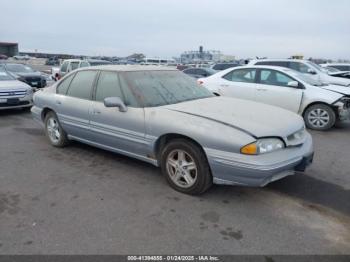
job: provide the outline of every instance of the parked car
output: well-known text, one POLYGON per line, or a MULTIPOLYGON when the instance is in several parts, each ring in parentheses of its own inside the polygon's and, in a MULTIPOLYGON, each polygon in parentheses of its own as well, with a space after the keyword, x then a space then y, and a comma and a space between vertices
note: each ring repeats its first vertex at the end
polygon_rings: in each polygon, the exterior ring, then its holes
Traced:
POLYGON ((216 73, 217 72, 212 69, 208 68, 188 68, 182 71, 182 72, 192 77, 196 78, 207 77, 212 75, 216 73))
POLYGON ((0 60, 7 60, 8 58, 9 57, 3 54, 0 54, 0 60))
POLYGON ((235 67, 240 66, 238 63, 218 63, 214 64, 211 68, 216 71, 219 71, 226 70, 226 69, 235 67))
POLYGON ((5 68, 0 65, 0 109, 23 108, 28 108, 32 106, 33 92, 33 88, 28 85, 18 80, 5 70, 5 68))
POLYGON ((45 76, 42 75, 42 73, 35 70, 29 66, 28 65, 12 63, 3 63, 2 65, 5 69, 8 72, 18 80, 26 83, 36 89, 38 88, 42 88, 46 86, 46 80, 45 76))
POLYGON ((207 78, 199 79, 198 82, 216 94, 250 100, 280 107, 302 115, 308 128, 318 130, 327 130, 334 126, 337 120, 340 121, 350 119, 350 88, 336 85, 328 85, 316 80, 296 71, 287 68, 268 66, 245 66, 225 70, 207 78))
POLYGON ((108 61, 104 60, 90 59, 85 60, 77 59, 66 59, 68 60, 64 60, 60 68, 59 73, 58 72, 56 76, 55 74, 55 78, 58 79, 62 77, 66 74, 74 70, 79 68, 91 66, 106 65, 111 65, 112 63, 108 61))
POLYGON ((326 67, 330 67, 338 69, 340 71, 350 71, 350 64, 348 63, 326 63, 328 64, 323 64, 320 66, 326 67))
POLYGON ((12 57, 16 60, 29 60, 31 57, 27 55, 16 55, 12 57))
POLYGON ((217 97, 205 88, 200 88, 193 79, 175 69, 157 66, 119 66, 115 65, 84 68, 72 72, 52 86, 35 94, 32 111, 33 117, 44 123, 45 132, 51 144, 57 147, 63 147, 71 140, 75 140, 118 153, 145 161, 160 167, 170 186, 181 192, 191 194, 200 194, 207 190, 213 183, 252 186, 262 186, 298 171, 303 171, 312 162, 313 154, 312 138, 305 128, 302 118, 296 114, 288 111, 259 103, 226 97, 217 97))
POLYGON ((311 77, 315 80, 327 83, 338 85, 346 86, 350 87, 350 80, 339 77, 335 77, 331 76, 320 66, 312 62, 307 60, 287 59, 262 59, 258 60, 253 60, 249 62, 249 65, 258 65, 277 66, 286 67, 307 75, 311 77))
POLYGON ((45 63, 45 65, 47 65, 56 66, 60 64, 60 61, 58 57, 51 57, 47 59, 45 63))

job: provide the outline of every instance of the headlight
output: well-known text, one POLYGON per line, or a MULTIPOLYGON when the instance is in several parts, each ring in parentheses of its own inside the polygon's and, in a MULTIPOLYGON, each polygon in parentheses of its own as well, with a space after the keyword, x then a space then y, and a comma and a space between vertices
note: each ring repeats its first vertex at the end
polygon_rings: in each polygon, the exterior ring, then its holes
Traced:
POLYGON ((26 94, 29 95, 33 94, 33 90, 34 89, 31 88, 27 89, 27 90, 26 94))
POLYGON ((242 154, 253 155, 257 155, 272 152, 281 149, 285 147, 283 141, 277 138, 262 138, 264 139, 259 139, 255 142, 247 145, 241 148, 241 150, 240 150, 242 154))

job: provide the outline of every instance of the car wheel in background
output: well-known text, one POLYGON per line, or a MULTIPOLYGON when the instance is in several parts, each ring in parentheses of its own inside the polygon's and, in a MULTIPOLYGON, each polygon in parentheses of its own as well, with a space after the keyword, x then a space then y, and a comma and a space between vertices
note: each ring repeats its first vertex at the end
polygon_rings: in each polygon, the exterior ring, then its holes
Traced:
POLYGON ((55 113, 51 111, 50 113, 49 111, 45 117, 45 133, 52 145, 58 147, 62 147, 66 146, 69 142, 69 141, 65 132, 62 128, 60 124, 56 114, 55 113))
POLYGON ((334 126, 334 125, 336 121, 336 116, 334 111, 330 106, 323 104, 316 104, 307 108, 304 114, 304 120, 307 127, 314 130, 324 131, 329 129, 334 126))
POLYGON ((189 140, 183 139, 176 139, 171 141, 163 148, 161 158, 161 169, 171 187, 180 192, 194 195, 204 193, 212 184, 212 177, 209 165, 206 158, 205 154, 199 146, 189 140))

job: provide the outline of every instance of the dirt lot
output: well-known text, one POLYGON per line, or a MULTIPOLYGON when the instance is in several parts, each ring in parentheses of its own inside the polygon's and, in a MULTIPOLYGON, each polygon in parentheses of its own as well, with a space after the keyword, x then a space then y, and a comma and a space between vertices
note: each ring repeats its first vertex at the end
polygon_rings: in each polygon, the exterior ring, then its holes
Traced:
POLYGON ((148 254, 318 254, 350 254, 350 122, 327 132, 312 132, 316 151, 314 163, 305 173, 289 177, 263 188, 252 188, 215 186, 207 193, 199 197, 184 195, 169 188, 157 168, 139 161, 77 143, 63 149, 58 149, 50 146, 40 126, 31 119, 30 113, 19 110, 0 111, 0 254, 133 254, 137 253, 148 254))

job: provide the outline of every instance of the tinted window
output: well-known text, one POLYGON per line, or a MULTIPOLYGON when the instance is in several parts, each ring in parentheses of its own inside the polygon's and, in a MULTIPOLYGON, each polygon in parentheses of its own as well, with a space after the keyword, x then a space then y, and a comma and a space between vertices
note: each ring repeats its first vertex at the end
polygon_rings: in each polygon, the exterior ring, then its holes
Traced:
POLYGON ((290 62, 290 68, 302 73, 308 73, 309 67, 306 65, 302 63, 298 62, 290 62))
POLYGON ((80 67, 86 67, 90 66, 88 62, 84 61, 82 61, 80 65, 80 67))
POLYGON ((141 104, 148 107, 158 106, 205 98, 213 97, 213 94, 205 88, 198 86, 195 80, 183 73, 176 71, 141 71, 139 72, 126 72, 121 75, 121 78, 124 78, 123 82, 129 87, 133 94, 141 104))
POLYGON ((270 85, 284 86, 288 86, 288 83, 295 80, 291 78, 284 74, 274 70, 264 69, 263 68, 260 72, 260 83, 270 85))
POLYGON ((67 61, 65 62, 61 65, 61 70, 59 71, 63 72, 66 72, 67 71, 68 63, 67 61))
POLYGON ((67 94, 70 96, 79 98, 84 99, 90 99, 90 96, 91 90, 96 73, 96 71, 79 71, 81 72, 77 72, 74 78, 71 83, 67 94))
POLYGON ((72 75, 71 75, 64 79, 62 81, 59 85, 57 89, 57 93, 60 94, 66 94, 70 83, 74 75, 73 73, 72 75))
POLYGON ((122 94, 119 82, 117 73, 111 72, 101 72, 97 85, 96 94, 96 101, 102 101, 107 97, 120 97, 123 101, 123 94, 122 94))
POLYGON ((238 66, 238 64, 217 64, 213 66, 213 69, 216 70, 224 70, 229 68, 238 66))
POLYGON ((288 67, 288 62, 282 61, 260 61, 262 62, 257 62, 256 65, 262 65, 275 66, 288 67))
POLYGON ((79 63, 81 62, 71 62, 71 70, 74 70, 78 68, 79 67, 79 63))
POLYGON ((256 69, 240 69, 238 70, 234 70, 227 74, 222 78, 226 78, 224 79, 235 82, 241 82, 254 83, 255 81, 256 69))
POLYGON ((196 69, 192 68, 190 69, 185 69, 183 72, 187 74, 196 74, 196 69))

